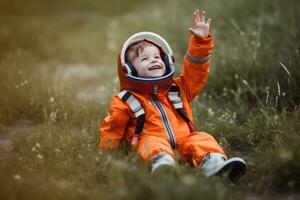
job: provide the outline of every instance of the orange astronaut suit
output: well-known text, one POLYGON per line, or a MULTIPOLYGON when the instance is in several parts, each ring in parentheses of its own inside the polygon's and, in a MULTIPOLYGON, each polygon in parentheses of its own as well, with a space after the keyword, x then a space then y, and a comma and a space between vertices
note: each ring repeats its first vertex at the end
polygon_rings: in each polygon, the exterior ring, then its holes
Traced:
MULTIPOLYGON (((133 149, 137 152, 143 161, 151 162, 154 157, 162 152, 171 155, 174 159, 175 155, 174 150, 178 149, 181 156, 191 164, 197 166, 201 163, 202 158, 209 153, 220 153, 224 155, 223 150, 212 136, 204 132, 199 132, 193 131, 189 125, 175 109, 168 96, 169 89, 174 82, 178 86, 181 96, 183 108, 188 118, 192 121, 192 115, 191 102, 199 93, 207 81, 209 70, 209 57, 212 51, 213 43, 211 33, 207 37, 203 38, 190 37, 187 54, 184 58, 184 65, 182 69, 181 75, 175 78, 173 76, 174 70, 171 70, 171 75, 161 80, 157 80, 154 84, 155 91, 152 90, 153 84, 148 80, 132 79, 132 76, 128 75, 128 70, 124 66, 125 60, 124 58, 126 49, 133 41, 129 39, 123 46, 122 51, 119 57, 118 70, 121 90, 127 90, 140 102, 145 112, 145 119, 143 129, 139 136, 138 141, 133 145, 133 149)), ((99 143, 99 149, 108 149, 113 150, 118 148, 122 139, 130 145, 135 132, 137 120, 133 112, 127 104, 117 95, 112 98, 108 114, 100 124, 99 129, 100 136, 99 143)), ((159 47, 164 46, 152 37, 135 37, 135 41, 144 39, 154 43, 159 47)), ((170 62, 174 61, 172 53, 168 45, 161 48, 163 52, 171 56, 170 62)))

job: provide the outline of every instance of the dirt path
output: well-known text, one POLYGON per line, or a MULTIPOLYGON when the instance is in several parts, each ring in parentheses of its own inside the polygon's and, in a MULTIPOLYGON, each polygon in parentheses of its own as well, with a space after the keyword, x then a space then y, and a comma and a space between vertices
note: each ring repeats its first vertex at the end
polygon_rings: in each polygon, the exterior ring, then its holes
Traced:
POLYGON ((9 126, 5 127, 1 134, 0 135, 0 160, 3 160, 8 159, 10 155, 14 152, 16 145, 13 139, 16 134, 20 134, 23 133, 28 132, 28 129, 35 127, 35 125, 32 121, 26 120, 21 120, 14 123, 9 126))

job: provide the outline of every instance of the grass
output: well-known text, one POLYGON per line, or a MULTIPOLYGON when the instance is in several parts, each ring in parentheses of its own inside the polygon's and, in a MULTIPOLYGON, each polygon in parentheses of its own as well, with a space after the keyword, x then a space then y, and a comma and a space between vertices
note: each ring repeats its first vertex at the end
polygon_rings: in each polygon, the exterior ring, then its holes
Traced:
POLYGON ((213 18, 211 29, 214 34, 215 46, 209 80, 203 91, 193 103, 194 116, 198 129, 213 134, 230 156, 240 156, 246 159, 249 167, 248 172, 236 185, 217 177, 206 179, 201 170, 185 165, 178 165, 174 171, 156 176, 151 176, 147 167, 141 164, 133 152, 125 153, 121 151, 112 153, 97 151, 98 135, 98 123, 105 115, 112 95, 119 91, 116 70, 116 57, 120 44, 130 35, 138 31, 147 30, 157 32, 165 37, 170 43, 175 53, 178 69, 182 62, 181 58, 185 53, 189 34, 186 28, 190 25, 191 12, 200 5, 193 1, 123 1, 113 0, 111 5, 104 1, 86 1, 76 0, 69 4, 62 2, 43 2, 31 0, 25 5, 20 0, 15 0, 9 3, 0 2, 0 75, 0 93, 0 194, 0 199, 195 199, 277 199, 298 198, 300 190, 300 156, 298 148, 300 144, 299 74, 299 13, 300 5, 296 0, 280 1, 259 1, 233 0, 225 4, 221 1, 202 1, 200 7, 206 9, 209 16, 213 18), (3 150, 5 138, 13 141, 14 150, 7 152, 3 150))

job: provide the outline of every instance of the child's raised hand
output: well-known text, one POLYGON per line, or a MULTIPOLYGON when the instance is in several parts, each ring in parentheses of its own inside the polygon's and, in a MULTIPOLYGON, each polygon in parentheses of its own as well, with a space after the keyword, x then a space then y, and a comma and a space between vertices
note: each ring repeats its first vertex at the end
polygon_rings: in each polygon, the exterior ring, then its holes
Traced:
POLYGON ((208 19, 206 23, 205 18, 205 11, 202 11, 200 14, 199 10, 195 10, 193 13, 193 15, 192 26, 188 28, 191 33, 192 34, 197 37, 206 37, 208 35, 209 31, 209 27, 211 20, 211 18, 208 19))

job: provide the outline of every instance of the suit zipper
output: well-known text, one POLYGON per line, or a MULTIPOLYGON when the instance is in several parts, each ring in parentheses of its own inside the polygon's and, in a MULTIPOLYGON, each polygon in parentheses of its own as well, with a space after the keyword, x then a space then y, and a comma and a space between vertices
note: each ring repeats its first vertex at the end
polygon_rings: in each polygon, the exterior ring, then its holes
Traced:
POLYGON ((159 112, 162 120, 163 122, 164 128, 167 134, 169 140, 173 149, 177 148, 176 147, 176 142, 174 134, 172 129, 170 123, 166 114, 166 112, 163 107, 160 103, 158 99, 156 97, 152 97, 153 101, 159 112))

